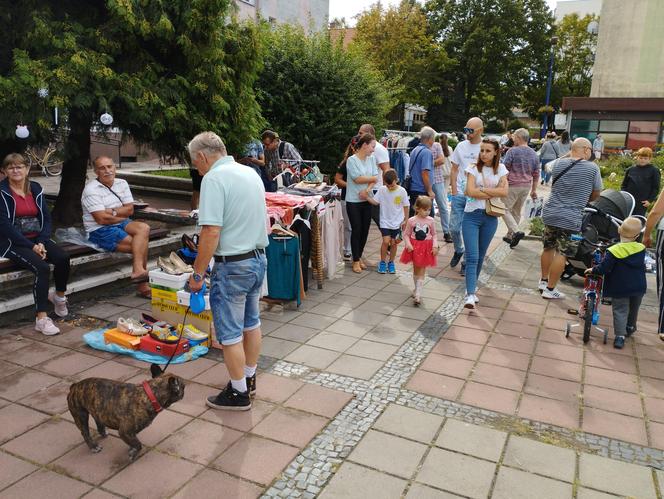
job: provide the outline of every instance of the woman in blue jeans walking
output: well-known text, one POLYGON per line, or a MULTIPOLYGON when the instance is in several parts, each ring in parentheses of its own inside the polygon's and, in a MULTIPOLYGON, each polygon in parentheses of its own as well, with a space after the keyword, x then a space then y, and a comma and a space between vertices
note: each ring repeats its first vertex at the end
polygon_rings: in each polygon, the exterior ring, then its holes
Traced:
POLYGON ((466 168, 467 181, 465 192, 467 199, 462 224, 462 232, 466 254, 466 270, 465 274, 466 292, 464 307, 474 309, 479 300, 476 295, 477 282, 488 247, 496 231, 499 219, 486 213, 486 200, 492 198, 505 198, 508 192, 507 169, 500 161, 499 143, 495 140, 484 138, 480 146, 480 152, 477 163, 466 168))

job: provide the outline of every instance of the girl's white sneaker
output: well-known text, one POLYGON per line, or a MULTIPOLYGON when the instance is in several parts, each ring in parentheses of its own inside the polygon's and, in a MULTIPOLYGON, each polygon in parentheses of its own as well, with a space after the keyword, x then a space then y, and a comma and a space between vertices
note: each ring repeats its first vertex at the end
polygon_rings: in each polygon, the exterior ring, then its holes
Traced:
POLYGON ((35 330, 47 336, 58 335, 60 332, 59 328, 57 327, 49 317, 40 318, 36 319, 35 330))

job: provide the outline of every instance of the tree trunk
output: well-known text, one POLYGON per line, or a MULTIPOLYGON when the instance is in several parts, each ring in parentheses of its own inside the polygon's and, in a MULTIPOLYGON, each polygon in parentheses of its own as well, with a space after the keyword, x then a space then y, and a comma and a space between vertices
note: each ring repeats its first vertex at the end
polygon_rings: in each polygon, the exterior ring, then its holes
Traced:
POLYGON ((75 108, 70 111, 68 122, 70 128, 65 147, 65 161, 63 167, 60 185, 60 189, 53 212, 53 221, 54 227, 61 227, 80 226, 82 222, 81 196, 86 180, 87 169, 90 152, 90 128, 92 124, 92 113, 85 109, 75 108))

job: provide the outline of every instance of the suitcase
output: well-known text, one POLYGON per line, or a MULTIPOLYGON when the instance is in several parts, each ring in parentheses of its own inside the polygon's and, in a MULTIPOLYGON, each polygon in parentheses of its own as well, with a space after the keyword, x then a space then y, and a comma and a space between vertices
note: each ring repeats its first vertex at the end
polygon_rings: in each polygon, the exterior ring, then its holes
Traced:
POLYGON ((105 331, 104 336, 105 343, 111 343, 116 344, 122 347, 134 350, 138 349, 141 342, 141 337, 131 335, 120 331, 116 328, 112 328, 105 331))
POLYGON ((179 344, 171 344, 157 340, 148 335, 146 335, 141 337, 140 342, 140 350, 151 353, 159 354, 163 356, 170 357, 174 351, 176 356, 189 351, 189 341, 183 337, 179 344))

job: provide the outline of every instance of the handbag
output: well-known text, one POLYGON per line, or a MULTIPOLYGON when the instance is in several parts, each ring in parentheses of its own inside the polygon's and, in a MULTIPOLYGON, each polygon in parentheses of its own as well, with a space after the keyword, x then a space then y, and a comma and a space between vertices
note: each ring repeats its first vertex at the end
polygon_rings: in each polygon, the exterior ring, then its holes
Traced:
MULTIPOLYGON (((485 208, 486 214, 492 216, 496 217, 500 217, 505 216, 506 208, 503 202, 500 198, 495 197, 485 200, 485 208)), ((482 169, 483 184, 487 183, 482 169)))
POLYGON ((31 216, 27 216, 25 217, 16 217, 13 224, 15 229, 22 234, 28 234, 37 233, 41 232, 41 223, 38 217, 31 216))

